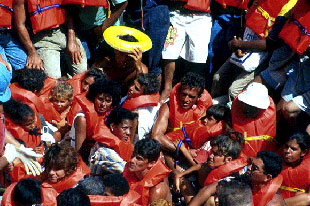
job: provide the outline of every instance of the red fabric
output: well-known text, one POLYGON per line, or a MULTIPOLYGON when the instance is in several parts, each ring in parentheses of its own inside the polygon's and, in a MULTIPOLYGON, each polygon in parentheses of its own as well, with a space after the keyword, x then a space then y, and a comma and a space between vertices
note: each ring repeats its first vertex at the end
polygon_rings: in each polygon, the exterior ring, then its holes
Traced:
POLYGON ((91 205, 92 206, 129 206, 138 205, 134 203, 137 201, 138 201, 141 196, 136 192, 132 190, 130 190, 126 195, 117 197, 118 196, 110 196, 92 195, 88 195, 90 199, 91 205))
MULTIPOLYGON (((255 119, 251 119, 247 118, 243 115, 240 102, 237 97, 236 97, 232 104, 231 110, 232 118, 232 122, 234 130, 243 134, 246 132, 248 137, 266 135, 273 137, 275 137, 276 133, 276 108, 274 103, 271 97, 269 97, 270 101, 269 107, 265 110, 255 119)), ((257 140, 253 140, 251 141, 247 141, 242 151, 248 156, 256 157, 257 152, 264 150, 276 151, 276 146, 275 141, 257 140)))
POLYGON ((275 19, 278 15, 282 8, 288 1, 289 0, 258 0, 256 4, 252 6, 251 7, 248 11, 245 17, 246 19, 246 26, 253 30, 255 34, 259 35, 262 39, 266 38, 265 33, 270 31, 275 21, 271 21, 269 27, 268 25, 268 21, 257 8, 259 6, 269 14, 269 16, 275 19))
POLYGON ((78 95, 82 93, 82 88, 81 84, 83 79, 85 78, 85 73, 87 72, 82 72, 84 73, 80 73, 73 76, 72 79, 69 79, 68 82, 73 88, 73 96, 74 96, 78 95))
MULTIPOLYGON (((77 102, 75 97, 73 100, 73 102, 70 110, 67 114, 67 122, 71 127, 73 123, 73 121, 74 119, 78 112, 79 113, 81 110, 82 112, 82 109, 78 101, 77 102)), ((78 96, 83 95, 85 96, 85 93, 81 94, 78 96)))
POLYGON ((303 32, 301 30, 292 20, 294 19, 298 21, 304 28, 307 32, 309 35, 310 31, 310 2, 307 0, 299 0, 296 5, 291 12, 291 17, 294 18, 289 20, 291 21, 286 22, 279 35, 279 37, 295 51, 300 55, 304 53, 308 47, 310 43, 310 36, 307 35, 303 32))
POLYGON ((181 108, 180 101, 179 99, 180 95, 181 84, 179 82, 172 90, 169 97, 169 127, 172 128, 180 128, 180 122, 185 123, 189 123, 198 120, 211 105, 212 107, 212 99, 209 93, 205 90, 203 92, 199 98, 196 105, 195 106, 194 104, 195 108, 185 110, 181 108))
POLYGON ((40 95, 39 97, 45 101, 47 100, 45 99, 49 99, 50 93, 52 89, 56 86, 58 81, 57 80, 53 78, 48 76, 46 79, 45 79, 43 88, 40 91, 40 95))
POLYGON ((187 4, 183 7, 191 10, 193 10, 202 11, 210 13, 211 12, 210 7, 210 0, 187 0, 187 4))
POLYGON ((85 164, 81 158, 79 158, 79 162, 75 171, 71 174, 67 176, 63 179, 59 181, 57 183, 53 183, 46 181, 59 193, 61 193, 63 190, 74 187, 84 176, 90 174, 90 170, 86 164, 85 164))
MULTIPOLYGON (((42 183, 41 186, 41 192, 43 204, 41 205, 46 206, 55 206, 57 205, 57 201, 56 198, 58 194, 57 193, 52 187, 52 186, 46 183, 42 183)), ((2 198, 1 205, 2 206, 13 206, 17 205, 13 202, 13 191, 17 183, 18 182, 11 184, 5 191, 2 198)))
POLYGON ((107 0, 99 0, 95 1, 91 0, 65 0, 65 4, 78 4, 82 6, 82 7, 86 6, 90 6, 103 7, 108 8, 108 5, 107 0))
POLYGON ((244 168, 247 164, 247 156, 241 152, 241 153, 238 158, 226 164, 212 170, 211 171, 208 175, 206 179, 205 178, 204 186, 206 186, 218 181, 223 178, 228 176, 239 171, 244 168))
POLYGON ((0 3, 4 5, 3 7, 0 4, 0 20, 1 18, 0 24, 0 28, 11 28, 12 14, 13 9, 12 9, 12 6, 13 0, 1 0, 0 3), (11 10, 5 7, 4 7, 5 6, 11 8, 12 10, 11 10))
POLYGON ((157 106, 159 101, 160 97, 159 93, 154 93, 156 94, 144 95, 140 95, 136 97, 128 98, 127 97, 122 106, 122 107, 131 111, 135 110, 138 108, 140 108, 150 106, 157 106))
POLYGON ((222 7, 226 9, 227 5, 228 6, 236 7, 236 8, 245 10, 247 9, 247 5, 249 1, 250 0, 216 0, 216 2, 220 4, 221 6, 222 4, 222 7))
POLYGON ((147 206, 149 202, 149 192, 151 188, 155 186, 161 182, 168 176, 171 171, 163 162, 160 158, 159 158, 155 164, 147 173, 143 179, 139 181, 136 177, 134 173, 130 172, 128 168, 128 162, 126 165, 124 170, 123 175, 127 180, 129 184, 130 188, 130 190, 136 191, 139 195, 140 193, 141 197, 137 203, 144 206, 147 206))
MULTIPOLYGON (((299 165, 295 167, 287 166, 289 165, 284 165, 281 175, 283 176, 283 179, 282 186, 290 187, 294 188, 303 189, 307 191, 310 185, 310 170, 309 172, 310 164, 310 154, 307 154, 299 165)), ((295 196, 296 193, 285 190, 280 189, 280 192, 284 199, 295 196)))
POLYGON ((22 164, 21 162, 16 165, 14 165, 13 171, 9 172, 11 182, 17 182, 21 180, 21 179, 30 178, 36 178, 35 176, 31 175, 27 175, 26 172, 23 162, 22 164))
POLYGON ((95 129, 95 134, 93 137, 94 140, 101 143, 117 152, 124 161, 128 162, 133 152, 134 147, 133 146, 129 138, 127 142, 118 138, 118 137, 111 133, 110 129, 105 125, 104 121, 100 121, 97 125, 95 129))
POLYGON ((276 177, 272 179, 269 183, 262 187, 259 191, 255 192, 254 193, 252 189, 252 195, 254 206, 265 206, 274 196, 277 192, 279 188, 281 185, 283 178, 281 174, 276 177))

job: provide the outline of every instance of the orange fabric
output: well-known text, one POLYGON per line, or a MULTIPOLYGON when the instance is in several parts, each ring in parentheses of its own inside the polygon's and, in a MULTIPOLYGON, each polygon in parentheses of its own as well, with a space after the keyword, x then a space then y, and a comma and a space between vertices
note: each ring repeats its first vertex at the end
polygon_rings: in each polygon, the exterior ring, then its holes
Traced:
POLYGON ((63 6, 62 7, 63 1, 63 0, 27 0, 28 6, 28 11, 30 15, 30 19, 32 24, 33 33, 35 34, 43 30, 49 29, 56 28, 65 23, 65 10, 63 6))
POLYGON ((295 51, 300 55, 304 53, 308 47, 310 43, 310 2, 307 0, 299 0, 291 12, 291 19, 287 22, 286 23, 282 29, 279 35, 279 37, 295 51), (294 21, 298 22, 305 30, 305 31, 302 31, 299 27, 294 21), (309 33, 306 36, 305 32, 309 33))
POLYGON ((275 19, 278 15, 282 8, 288 1, 289 0, 258 0, 257 3, 252 6, 251 7, 248 11, 245 17, 246 19, 246 26, 253 30, 255 34, 259 35, 262 39, 266 38, 265 33, 266 35, 266 31, 270 31, 274 23, 274 21, 266 19, 262 14, 262 12, 258 10, 258 6, 259 6, 265 11, 269 14, 270 17, 275 19))
POLYGON ((69 79, 68 82, 73 88, 73 96, 74 96, 78 95, 82 93, 82 88, 81 83, 84 78, 85 78, 85 73, 87 72, 82 72, 84 73, 80 73, 73 76, 72 79, 69 79))
POLYGON ((149 202, 149 192, 151 188, 155 186, 161 182, 168 176, 171 171, 164 163, 160 158, 159 158, 155 164, 147 173, 143 179, 139 181, 136 177, 134 173, 130 172, 128 168, 128 162, 126 165, 124 170, 123 175, 127 180, 129 184, 130 188, 130 190, 136 191, 139 195, 140 193, 141 197, 137 203, 138 204, 145 206, 147 206, 149 202))
POLYGON ((214 0, 221 5, 222 5, 222 6, 225 10, 227 7, 228 6, 236 7, 236 8, 245 10, 247 9, 247 5, 249 1, 250 0, 214 0))
POLYGON ((86 6, 90 6, 103 7, 108 8, 108 5, 107 0, 99 0, 95 1, 91 0, 65 0, 65 4, 77 4, 82 6, 82 7, 86 6))
POLYGON ((13 0, 0 0, 0 17, 1 21, 0 22, 0 28, 9 28, 10 30, 11 26, 12 16, 13 11, 12 6, 13 0))
POLYGON ((154 93, 156 94, 144 95, 140 95, 136 97, 128 98, 127 97, 122 106, 122 107, 131 111, 135 110, 139 108, 141 108, 149 106, 157 106, 159 101, 160 97, 159 93, 154 93))
POLYGON ((205 90, 203 92, 199 98, 196 105, 193 106, 196 108, 193 108, 185 110, 181 108, 180 101, 179 99, 180 95, 181 83, 178 83, 172 90, 169 97, 169 127, 172 128, 180 128, 180 123, 182 122, 183 124, 190 123, 190 122, 198 120, 211 105, 212 107, 212 99, 209 93, 205 90))
MULTIPOLYGON (((46 206, 55 206, 57 205, 57 201, 56 198, 58 194, 57 193, 52 187, 52 186, 46 183, 42 183, 41 186, 41 192, 43 204, 41 205, 46 206)), ((18 182, 11 184, 5 191, 2 198, 1 205, 2 206, 13 206, 17 205, 13 202, 13 191, 17 183, 18 182)))
POLYGON ((211 12, 210 5, 210 0, 187 0, 187 4, 183 7, 190 10, 194 10, 207 12, 209 13, 211 12))
POLYGON ((40 92, 40 96, 39 97, 45 101, 47 100, 45 99, 49 99, 50 91, 51 93, 52 88, 56 86, 58 81, 57 80, 53 78, 48 76, 45 80, 44 83, 44 85, 40 92))
POLYGON ((262 187, 259 191, 255 192, 254 193, 252 189, 252 195, 254 206, 265 206, 274 196, 278 190, 282 183, 283 178, 281 174, 276 177, 272 179, 269 183, 262 187))
MULTIPOLYGON (((310 164, 310 154, 307 154, 299 165, 295 167, 287 166, 289 165, 284 165, 281 175, 283 176, 283 179, 282 186, 296 188, 301 189, 308 190, 310 186, 310 170, 309 172, 310 164)), ((295 196, 296 193, 285 190, 280 189, 280 192, 283 197, 283 198, 287 198, 295 196)))
POLYGON ((241 153, 238 158, 226 164, 212 170, 211 171, 208 175, 206 179, 205 178, 204 186, 206 186, 218 181, 223 178, 228 176, 239 171, 244 168, 247 164, 247 156, 241 152, 241 153))
POLYGON ((92 206, 129 206, 138 205, 134 203, 137 201, 138 201, 141 196, 136 192, 132 190, 130 190, 126 195, 118 197, 116 196, 108 196, 92 195, 88 195, 90 199, 91 205, 92 206))
MULTIPOLYGON (((269 97, 270 101, 270 105, 266 110, 262 111, 260 115, 255 119, 251 119, 247 118, 243 115, 240 102, 237 97, 236 97, 232 104, 231 110, 232 118, 232 122, 234 130, 243 134, 246 132, 248 137, 266 135, 273 137, 275 137, 276 133, 276 108, 274 103, 271 97, 269 97)), ((242 151, 248 156, 256 157, 257 152, 264 150, 276 151, 276 145, 275 141, 257 140, 250 140, 252 141, 247 141, 242 151)))
MULTIPOLYGON (((74 119, 78 112, 79 113, 81 110, 82 112, 82 109, 78 101, 76 101, 76 98, 74 98, 72 104, 70 111, 67 114, 67 123, 71 126, 72 126, 73 122, 74 119)), ((84 93, 79 95, 85 95, 83 96, 87 95, 84 93)))

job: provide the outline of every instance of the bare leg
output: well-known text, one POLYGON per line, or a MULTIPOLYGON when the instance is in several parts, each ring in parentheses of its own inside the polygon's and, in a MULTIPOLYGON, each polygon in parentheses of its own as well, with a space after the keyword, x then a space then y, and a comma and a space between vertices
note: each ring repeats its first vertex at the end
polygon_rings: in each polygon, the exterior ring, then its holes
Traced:
POLYGON ((163 103, 169 96, 170 92, 172 88, 172 82, 175 69, 175 60, 164 60, 164 88, 161 94, 160 101, 163 103))

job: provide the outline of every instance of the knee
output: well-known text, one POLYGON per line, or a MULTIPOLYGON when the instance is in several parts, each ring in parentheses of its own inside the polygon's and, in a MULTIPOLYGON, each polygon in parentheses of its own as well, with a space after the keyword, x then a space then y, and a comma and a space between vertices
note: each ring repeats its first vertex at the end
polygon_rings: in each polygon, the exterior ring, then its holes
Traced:
POLYGON ((300 113, 300 109, 297 106, 293 101, 292 101, 285 103, 283 106, 283 111, 286 117, 291 118, 296 118, 299 113, 300 113))

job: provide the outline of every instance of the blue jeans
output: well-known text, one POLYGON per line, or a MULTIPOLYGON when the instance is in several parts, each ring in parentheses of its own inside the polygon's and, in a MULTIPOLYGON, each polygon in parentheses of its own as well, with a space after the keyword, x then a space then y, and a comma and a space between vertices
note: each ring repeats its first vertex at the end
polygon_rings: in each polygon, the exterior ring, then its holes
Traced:
POLYGON ((0 34, 0 53, 3 59, 10 64, 14 70, 22 69, 25 67, 27 60, 27 54, 20 42, 19 43, 18 39, 13 36, 12 36, 10 32, 5 32, 0 34))

